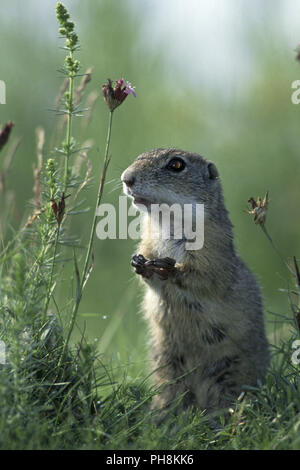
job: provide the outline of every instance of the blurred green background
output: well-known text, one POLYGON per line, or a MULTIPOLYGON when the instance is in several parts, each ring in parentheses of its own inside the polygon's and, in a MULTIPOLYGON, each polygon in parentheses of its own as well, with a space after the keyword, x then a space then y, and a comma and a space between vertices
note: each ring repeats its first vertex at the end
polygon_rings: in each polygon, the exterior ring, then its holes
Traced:
MULTIPOLYGON (((78 57, 82 64, 82 72, 92 65, 93 77, 85 92, 85 98, 93 90, 99 91, 107 78, 117 79, 123 77, 136 86, 137 98, 131 97, 115 112, 111 150, 112 159, 103 201, 117 203, 121 190, 118 181, 123 170, 141 153, 152 148, 174 146, 199 153, 215 162, 222 177, 226 203, 234 225, 237 248, 257 277, 263 289, 268 329, 272 330, 270 311, 283 314, 289 311, 288 297, 279 289, 287 287, 287 272, 262 232, 244 212, 249 197, 262 195, 269 189, 271 202, 266 227, 285 258, 300 253, 299 191, 300 135, 300 107, 291 103, 291 83, 300 77, 300 65, 295 59, 295 49, 300 39, 300 1, 263 0, 250 2, 246 0, 80 0, 65 0, 65 4, 77 26, 81 47, 78 57)), ((5 81, 7 89, 6 105, 0 105, 0 122, 15 121, 13 136, 23 138, 8 177, 8 188, 14 191, 15 206, 11 223, 16 228, 30 212, 29 202, 33 197, 32 164, 36 162, 35 128, 40 125, 46 129, 45 157, 52 156, 53 142, 51 138, 57 117, 49 109, 53 107, 62 79, 57 70, 62 64, 64 58, 55 17, 56 0, 11 0, 8 4, 3 2, 0 20, 0 79, 5 81)), ((140 311, 141 289, 130 267, 130 258, 135 249, 135 242, 130 240, 95 240, 95 265, 82 301, 79 323, 92 341, 97 341, 107 360, 119 356, 124 363, 135 363, 138 371, 147 357, 147 328, 140 311)), ((90 154, 95 178, 99 173, 99 153, 103 157, 108 115, 101 95, 94 106, 90 126, 83 132, 79 117, 74 127, 74 135, 82 142, 90 138, 95 142, 90 154)), ((86 241, 92 213, 74 217, 72 229, 86 241)), ((96 183, 87 195, 89 205, 93 207, 96 194, 96 183)), ((69 283, 61 284, 61 299, 70 295, 69 283)))

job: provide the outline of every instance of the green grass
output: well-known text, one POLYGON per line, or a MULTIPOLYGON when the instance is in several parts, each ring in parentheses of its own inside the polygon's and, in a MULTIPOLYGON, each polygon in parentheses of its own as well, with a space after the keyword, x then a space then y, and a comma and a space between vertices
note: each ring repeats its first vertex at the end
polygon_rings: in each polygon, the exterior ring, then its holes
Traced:
POLYGON ((5 449, 164 449, 185 450, 208 449, 300 449, 300 390, 299 367, 292 367, 290 359, 290 345, 286 341, 277 352, 264 386, 247 392, 246 397, 233 408, 228 422, 223 415, 214 417, 214 422, 200 413, 187 412, 178 417, 170 415, 168 421, 158 427, 155 423, 155 413, 150 410, 150 402, 154 392, 150 380, 126 378, 126 368, 116 361, 107 367, 87 345, 72 350, 68 361, 64 361, 63 370, 57 370, 57 358, 60 352, 56 342, 51 343, 51 335, 56 333, 54 324, 47 337, 35 343, 29 335, 25 357, 23 356, 14 331, 10 342, 9 364, 2 366, 0 371, 1 383, 0 387, 1 409, 0 432, 0 448, 5 449), (57 380, 57 375, 61 378, 53 387, 53 379, 57 380))
POLYGON ((24 246, 19 254, 14 255, 11 271, 1 278, 1 338, 7 346, 6 364, 0 365, 0 395, 1 405, 0 428, 0 449, 169 449, 180 450, 213 449, 300 449, 300 384, 299 367, 291 362, 292 343, 298 336, 293 316, 283 320, 279 315, 277 321, 283 321, 284 339, 277 340, 277 346, 272 348, 273 352, 272 363, 264 385, 246 390, 246 394, 230 411, 230 416, 221 412, 210 418, 199 412, 186 412, 179 416, 170 414, 169 419, 160 426, 155 425, 157 413, 150 408, 153 395, 160 392, 152 387, 150 375, 145 372, 148 368, 148 361, 132 356, 128 365, 116 358, 109 363, 104 355, 99 353, 96 343, 88 344, 83 333, 78 342, 67 348, 61 361, 65 338, 60 321, 55 315, 48 313, 46 322, 42 321, 43 311, 39 312, 39 294, 28 310, 24 309, 25 298, 29 298, 30 283, 26 284, 26 264, 22 261, 31 257, 24 246))

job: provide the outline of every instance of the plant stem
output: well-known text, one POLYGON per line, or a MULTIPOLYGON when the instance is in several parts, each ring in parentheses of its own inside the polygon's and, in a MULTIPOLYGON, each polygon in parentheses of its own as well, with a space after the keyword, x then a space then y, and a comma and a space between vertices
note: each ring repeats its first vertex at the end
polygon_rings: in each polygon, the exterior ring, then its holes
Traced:
POLYGON ((284 265, 285 265, 289 272, 293 274, 294 276, 294 272, 293 271, 283 257, 275 245, 271 237, 265 227, 266 226, 261 226, 262 230, 266 236, 279 257, 284 265))
POLYGON ((98 193, 96 204, 90 236, 87 253, 86 257, 83 271, 81 284, 83 286, 85 282, 85 278, 88 270, 88 266, 91 252, 94 238, 96 222, 97 212, 98 206, 100 205, 102 197, 104 186, 106 175, 107 168, 109 163, 109 159, 108 155, 111 136, 112 120, 113 112, 109 112, 109 121, 107 137, 104 163, 101 175, 98 193))
POLYGON ((58 243, 59 237, 60 226, 59 224, 56 231, 56 235, 54 245, 54 250, 50 276, 49 283, 47 290, 47 294, 45 302, 43 318, 43 322, 45 321, 48 308, 51 296, 51 291, 53 279, 55 260, 57 252, 58 243))
MULTIPOLYGON (((74 73, 70 71, 69 76, 69 90, 67 112, 67 121, 66 140, 65 149, 66 147, 65 159, 63 183, 63 195, 67 191, 69 179, 69 160, 71 152, 72 125, 73 101, 74 74, 74 73)), ((48 307, 51 296, 51 290, 53 279, 55 260, 57 252, 58 242, 59 239, 60 223, 57 228, 55 240, 54 245, 54 250, 50 277, 44 309, 44 313, 43 318, 45 322, 48 307)), ((72 50, 70 50, 70 57, 73 58, 72 50)))
MULTIPOLYGON (((65 155, 64 169, 63 186, 63 195, 67 191, 69 179, 69 160, 71 152, 72 126, 73 102, 74 73, 75 72, 69 71, 69 92, 67 102, 67 128, 66 132, 65 155)), ((47 294, 45 302, 43 318, 44 322, 45 321, 48 308, 51 296, 51 290, 53 279, 55 260, 57 252, 59 236, 60 228, 60 224, 58 224, 54 245, 54 250, 50 276, 49 283, 47 290, 47 294)), ((70 56, 73 60, 73 52, 74 51, 70 50, 70 56)))
POLYGON ((74 326, 79 306, 81 300, 84 287, 88 278, 89 265, 95 232, 95 230, 97 219, 97 209, 101 202, 106 176, 108 166, 110 161, 109 154, 109 149, 111 137, 112 124, 113 110, 109 114, 109 120, 106 143, 104 159, 103 167, 100 179, 98 192, 90 234, 86 257, 80 283, 80 287, 78 296, 76 299, 72 313, 69 329, 64 349, 62 356, 64 355, 64 352, 69 342, 74 326))
MULTIPOLYGON (((73 102, 73 95, 74 77, 74 73, 70 71, 69 78, 69 95, 68 104, 67 121, 66 142, 66 146, 65 163, 64 170, 63 191, 66 193, 68 185, 69 161, 71 150, 71 138, 72 124, 73 102)), ((70 56, 73 57, 71 50, 70 52, 70 56)))

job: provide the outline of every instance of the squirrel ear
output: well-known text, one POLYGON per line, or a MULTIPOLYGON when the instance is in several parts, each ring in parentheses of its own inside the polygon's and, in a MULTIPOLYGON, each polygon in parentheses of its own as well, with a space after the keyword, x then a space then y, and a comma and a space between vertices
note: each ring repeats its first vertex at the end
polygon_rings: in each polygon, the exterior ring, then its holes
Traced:
POLYGON ((217 169, 215 165, 211 162, 209 162, 207 167, 210 180, 211 179, 215 179, 219 177, 219 174, 217 169))

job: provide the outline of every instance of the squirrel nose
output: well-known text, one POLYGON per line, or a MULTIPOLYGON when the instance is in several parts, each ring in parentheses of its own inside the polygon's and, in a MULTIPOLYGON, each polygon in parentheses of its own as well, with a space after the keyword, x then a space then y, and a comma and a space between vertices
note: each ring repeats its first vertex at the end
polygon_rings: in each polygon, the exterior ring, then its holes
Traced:
POLYGON ((123 182, 129 187, 133 186, 133 185, 135 182, 135 177, 132 173, 125 171, 122 175, 121 180, 122 178, 122 182, 123 182))

